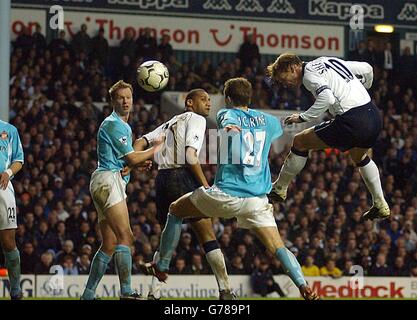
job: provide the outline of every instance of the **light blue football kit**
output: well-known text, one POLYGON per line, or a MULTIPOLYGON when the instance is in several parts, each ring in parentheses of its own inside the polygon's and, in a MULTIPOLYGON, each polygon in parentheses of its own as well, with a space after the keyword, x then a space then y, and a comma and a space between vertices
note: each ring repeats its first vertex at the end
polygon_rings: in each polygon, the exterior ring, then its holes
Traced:
POLYGON ((217 126, 219 130, 220 138, 219 150, 227 150, 228 152, 220 153, 218 157, 218 166, 214 184, 224 192, 233 196, 240 197, 251 197, 264 195, 270 193, 272 186, 268 158, 271 143, 283 133, 281 125, 277 118, 266 113, 251 109, 245 110, 235 108, 233 109, 221 109, 217 115, 217 126), (236 134, 229 139, 230 134, 223 130, 227 125, 236 125, 242 129, 241 134, 236 134), (235 163, 234 159, 238 159, 238 163, 235 163))
MULTIPOLYGON (((4 121, 0 120, 0 172, 6 171, 12 163, 17 162, 24 163, 24 157, 22 145, 16 127, 4 121)), ((4 190, 0 187, 0 230, 13 229, 17 229, 17 211, 14 190, 11 182, 9 181, 7 188, 4 190)), ((4 251, 5 259, 5 264, 8 271, 8 276, 10 283, 10 295, 15 298, 21 294, 20 281, 20 255, 19 251, 16 247, 13 251, 4 251)))
MULTIPOLYGON (((126 198, 125 187, 130 178, 130 174, 122 178, 120 172, 127 163, 123 158, 128 154, 134 152, 132 144, 132 131, 129 125, 124 121, 120 117, 114 110, 101 124, 97 136, 97 144, 98 166, 92 177, 90 188, 96 208, 100 211, 110 208, 126 198), (108 192, 108 199, 102 199, 95 195, 95 191, 103 188, 103 184, 108 192), (120 182, 124 180, 125 184, 120 182)), ((123 245, 116 245, 114 255, 115 263, 119 276, 122 296, 127 296, 133 293, 131 286, 131 270, 132 266, 131 251, 130 247, 123 245)), ((86 300, 94 299, 95 291, 99 282, 105 273, 111 257, 101 250, 98 250, 93 259, 89 276, 82 298, 86 300)), ((99 212, 99 215, 103 216, 103 212, 99 212)))
MULTIPOLYGON (((101 124, 97 135, 98 144, 97 148, 98 160, 98 166, 97 171, 106 171, 119 172, 127 164, 123 157, 130 153, 134 152, 132 144, 132 132, 131 127, 118 116, 116 112, 113 111, 101 124)), ((130 174, 122 178, 128 183, 130 178, 130 174)))

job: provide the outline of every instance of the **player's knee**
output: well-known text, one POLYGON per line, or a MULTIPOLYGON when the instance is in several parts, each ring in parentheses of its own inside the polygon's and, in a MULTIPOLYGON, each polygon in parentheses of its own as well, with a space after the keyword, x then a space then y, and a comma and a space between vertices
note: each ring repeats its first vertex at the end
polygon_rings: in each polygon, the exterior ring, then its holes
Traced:
POLYGON ((16 248, 16 244, 14 235, 12 236, 6 236, 2 237, 1 245, 3 250, 3 251, 8 252, 12 251, 16 248))
POLYGON ((121 244, 130 246, 134 241, 134 236, 130 228, 126 228, 128 229, 122 230, 116 234, 118 244, 121 244))
POLYGON ((102 251, 109 256, 112 256, 114 254, 117 243, 116 241, 110 241, 112 242, 106 241, 102 243, 100 250, 102 251))
POLYGON ((177 211, 179 206, 178 203, 178 201, 175 201, 171 203, 169 209, 169 213, 173 215, 175 215, 179 212, 177 211))
POLYGON ((303 141, 303 135, 300 133, 299 133, 294 136, 292 149, 293 149, 297 150, 301 152, 305 152, 308 151, 303 141))

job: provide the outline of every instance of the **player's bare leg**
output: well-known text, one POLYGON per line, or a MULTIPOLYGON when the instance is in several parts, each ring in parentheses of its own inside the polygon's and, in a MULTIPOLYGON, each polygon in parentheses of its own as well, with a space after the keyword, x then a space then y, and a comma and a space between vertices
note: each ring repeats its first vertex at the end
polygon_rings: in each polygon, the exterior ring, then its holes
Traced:
POLYGON ((95 292, 98 284, 104 275, 106 271, 108 265, 115 250, 117 244, 117 240, 116 236, 105 219, 99 222, 100 231, 102 239, 102 243, 99 249, 96 253, 92 261, 89 275, 87 283, 81 299, 86 300, 90 300, 95 299, 95 292))
POLYGON ((278 230, 276 226, 272 227, 262 227, 250 229, 261 241, 265 246, 269 252, 275 256, 281 263, 285 272, 291 279, 298 288, 302 297, 306 300, 318 300, 319 298, 317 294, 310 288, 305 280, 302 272, 301 267, 293 253, 288 250, 285 246, 279 234, 278 230))
POLYGON ((107 222, 117 238, 117 244, 114 251, 115 251, 114 256, 115 262, 119 276, 121 295, 120 299, 126 299, 141 300, 142 298, 139 294, 132 289, 131 285, 132 263, 132 257, 131 246, 133 242, 133 235, 131 227, 130 229, 129 216, 126 201, 126 199, 106 210, 106 218, 107 222))
POLYGON ((160 245, 160 259, 158 263, 147 263, 141 265, 141 269, 144 274, 156 276, 159 281, 165 282, 168 277, 168 271, 173 252, 178 244, 181 232, 182 220, 185 218, 193 217, 200 218, 208 218, 200 212, 189 199, 192 192, 190 192, 177 200, 171 204, 167 218, 166 224, 161 236, 160 245))
POLYGON ((293 145, 281 169, 278 179, 273 184, 272 190, 268 197, 271 201, 281 202, 285 201, 287 194, 287 190, 290 183, 293 179, 304 167, 307 161, 309 150, 321 150, 329 147, 318 137, 314 131, 314 127, 310 127, 295 135, 293 141, 293 145))
POLYGON ((23 297, 22 291, 20 285, 20 276, 21 272, 20 261, 20 254, 17 248, 15 240, 15 229, 8 229, 4 230, 0 230, 0 243, 5 255, 6 268, 7 268, 10 285, 10 295, 12 300, 21 300, 23 297))
POLYGON ((364 181, 367 188, 372 196, 373 201, 373 205, 368 211, 363 214, 363 219, 368 220, 366 219, 373 220, 377 218, 384 219, 388 218, 390 215, 390 209, 384 197, 378 168, 375 163, 368 155, 369 149, 359 148, 354 148, 349 151, 350 157, 357 167, 359 167, 359 171, 364 181))
POLYGON ((200 219, 190 223, 199 241, 205 252, 206 258, 209 263, 217 281, 219 290, 219 300, 235 300, 236 296, 231 289, 230 283, 225 263, 224 257, 218 243, 214 233, 211 217, 206 219, 200 219))

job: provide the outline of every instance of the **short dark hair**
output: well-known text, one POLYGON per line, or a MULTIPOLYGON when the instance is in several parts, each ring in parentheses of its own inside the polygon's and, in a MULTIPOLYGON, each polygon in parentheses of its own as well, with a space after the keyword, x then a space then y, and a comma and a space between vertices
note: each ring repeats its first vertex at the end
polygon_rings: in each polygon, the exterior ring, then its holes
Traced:
POLYGON ((200 88, 195 88, 197 89, 192 89, 192 90, 188 92, 185 98, 185 108, 189 107, 187 105, 187 101, 191 99, 192 100, 194 99, 196 95, 202 92, 207 92, 204 89, 200 88))
POLYGON ((229 97, 231 99, 233 106, 247 106, 250 104, 252 96, 252 85, 247 79, 242 77, 237 77, 239 78, 234 78, 230 79, 225 82, 223 92, 225 97, 229 97))

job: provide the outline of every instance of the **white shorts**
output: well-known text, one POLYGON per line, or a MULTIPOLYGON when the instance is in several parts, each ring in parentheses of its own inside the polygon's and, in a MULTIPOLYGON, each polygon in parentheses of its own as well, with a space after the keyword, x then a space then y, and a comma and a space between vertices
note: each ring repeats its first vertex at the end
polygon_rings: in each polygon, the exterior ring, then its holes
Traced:
POLYGON ((11 182, 9 181, 7 188, 4 190, 0 187, 0 230, 11 229, 17 229, 17 211, 14 190, 11 182))
POLYGON ((105 219, 105 212, 106 210, 123 201, 128 197, 125 192, 126 186, 126 182, 122 178, 120 172, 102 171, 94 171, 91 177, 90 186, 90 192, 92 196, 93 201, 98 213, 98 220, 99 222, 105 219))
POLYGON ((209 217, 217 217, 229 219, 236 217, 240 228, 250 229, 260 227, 274 227, 276 224, 273 214, 273 206, 269 204, 266 196, 260 197, 254 197, 244 198, 232 196, 224 192, 215 186, 208 189, 201 187, 195 190, 190 196, 191 202, 205 215, 209 217))

